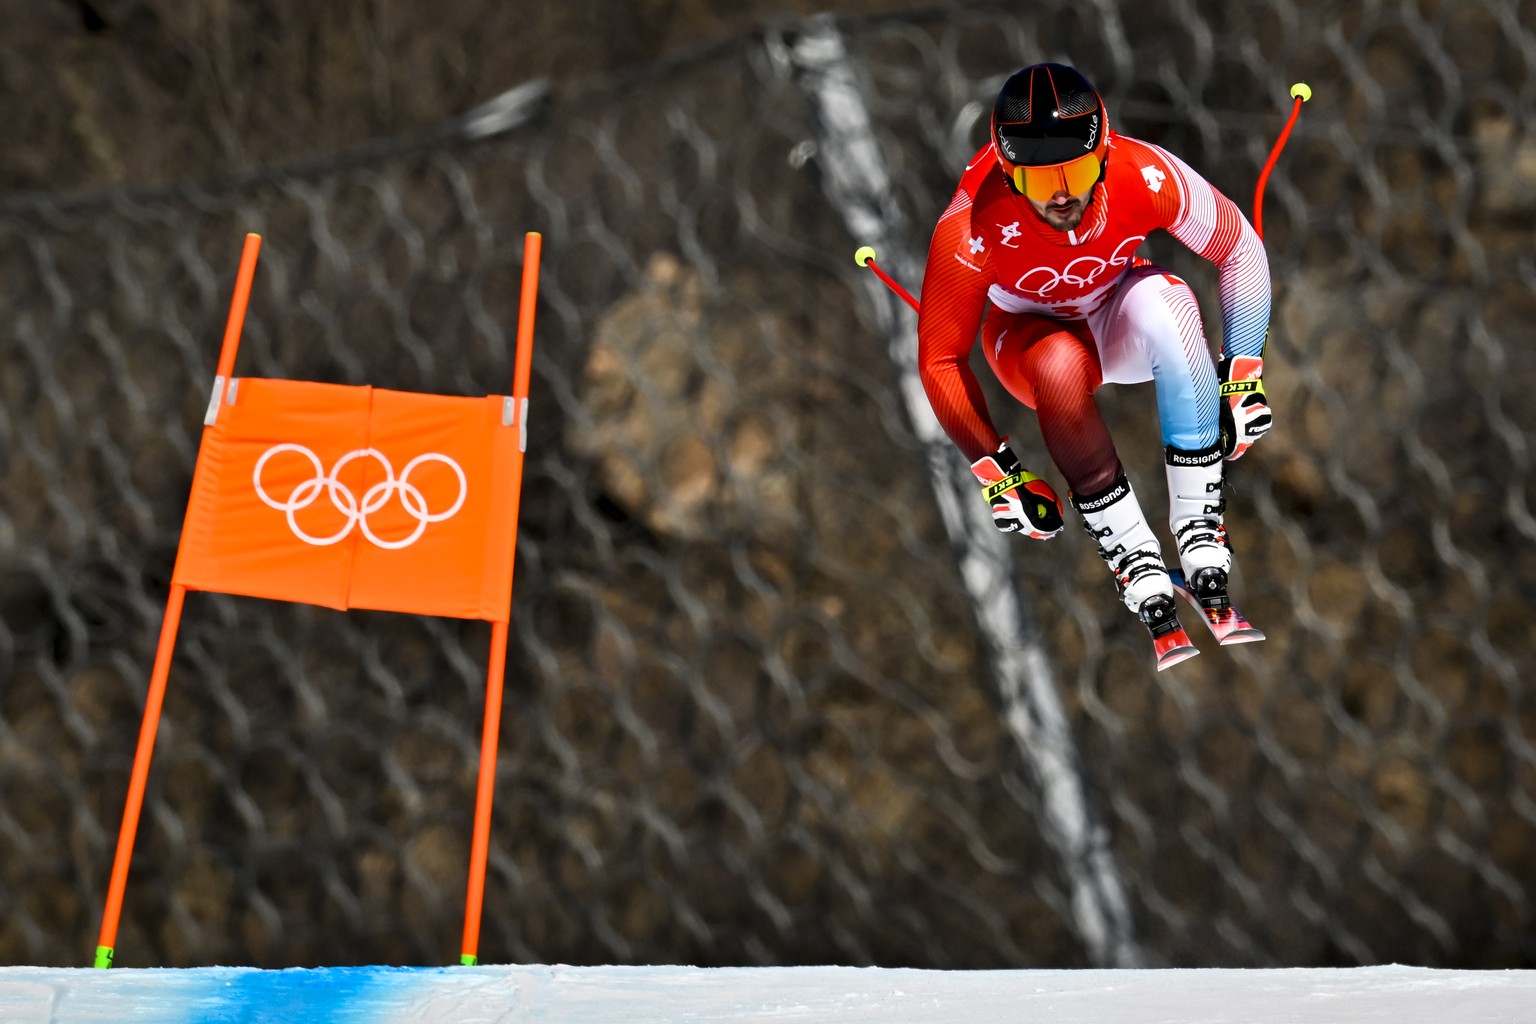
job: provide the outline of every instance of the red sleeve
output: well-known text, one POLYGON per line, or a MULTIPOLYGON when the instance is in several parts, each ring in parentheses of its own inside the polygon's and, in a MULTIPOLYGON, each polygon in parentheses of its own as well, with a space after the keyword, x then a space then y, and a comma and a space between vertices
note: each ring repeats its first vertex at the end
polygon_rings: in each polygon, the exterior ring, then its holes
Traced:
POLYGON ((968 363, 987 303, 987 290, 993 278, 985 262, 978 263, 961 255, 968 252, 972 199, 964 182, 935 228, 926 263, 918 325, 918 362, 920 377, 929 402, 941 426, 970 462, 995 452, 1002 441, 991 420, 978 382, 968 363))

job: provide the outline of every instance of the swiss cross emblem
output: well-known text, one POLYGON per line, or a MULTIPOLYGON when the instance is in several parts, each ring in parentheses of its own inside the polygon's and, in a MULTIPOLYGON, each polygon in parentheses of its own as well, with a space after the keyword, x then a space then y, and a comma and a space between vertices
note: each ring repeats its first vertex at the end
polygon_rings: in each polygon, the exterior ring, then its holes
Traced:
POLYGON ((1148 188, 1155 193, 1160 191, 1166 176, 1161 170, 1154 166, 1150 165, 1142 168, 1142 174, 1148 188))
POLYGON ((985 248, 982 237, 978 235, 969 239, 969 245, 972 256, 984 250, 985 248))

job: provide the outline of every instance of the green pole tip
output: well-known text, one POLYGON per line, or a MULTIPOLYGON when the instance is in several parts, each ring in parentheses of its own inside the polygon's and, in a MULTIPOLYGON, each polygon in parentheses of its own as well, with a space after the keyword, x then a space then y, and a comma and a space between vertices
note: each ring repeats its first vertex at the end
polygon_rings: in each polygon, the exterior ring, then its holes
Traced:
POLYGON ((1304 102, 1309 101, 1312 95, 1310 87, 1305 82, 1297 82, 1291 88, 1290 95, 1294 98, 1298 97, 1304 102))
POLYGON ((478 956, 471 954, 465 953, 460 956, 460 964, 463 966, 475 966, 478 962, 478 956))
POLYGON ((106 969, 112 966, 114 958, 114 949, 111 947, 98 945, 95 951, 94 968, 99 969, 106 969))
POLYGON ((865 245, 857 249, 855 255, 855 260, 858 266, 862 267, 866 266, 869 261, 875 259, 876 253, 873 247, 865 245))

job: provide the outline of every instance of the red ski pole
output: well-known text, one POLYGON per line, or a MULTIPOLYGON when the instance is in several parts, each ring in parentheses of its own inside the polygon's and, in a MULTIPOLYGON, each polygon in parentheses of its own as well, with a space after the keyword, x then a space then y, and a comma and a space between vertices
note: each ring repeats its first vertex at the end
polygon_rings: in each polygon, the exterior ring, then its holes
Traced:
POLYGON ((866 266, 895 293, 903 299, 916 311, 920 311, 920 303, 903 287, 878 266, 875 261, 876 253, 872 247, 866 245, 859 248, 855 254, 855 262, 862 267, 866 266))
POLYGON ((1260 174, 1255 191, 1253 224, 1256 232, 1262 240, 1263 234, 1262 208, 1264 191, 1269 177, 1281 153, 1298 118, 1302 103, 1311 98, 1311 89, 1305 82, 1298 82, 1292 86, 1290 93, 1294 101, 1290 115, 1276 141, 1260 174))

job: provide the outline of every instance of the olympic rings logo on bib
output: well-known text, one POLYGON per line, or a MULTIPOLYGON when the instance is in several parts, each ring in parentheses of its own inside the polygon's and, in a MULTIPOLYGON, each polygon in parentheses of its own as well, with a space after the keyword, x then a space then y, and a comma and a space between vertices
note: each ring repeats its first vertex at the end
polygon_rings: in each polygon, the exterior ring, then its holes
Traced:
POLYGON ((430 523, 448 520, 461 509, 467 497, 467 478, 461 467, 450 457, 437 453, 425 453, 410 460, 397 477, 388 458, 374 448, 354 450, 342 456, 326 474, 317 455, 302 444, 284 443, 271 446, 256 462, 253 479, 257 495, 269 507, 285 513, 289 527, 299 540, 315 546, 326 546, 342 541, 356 526, 368 541, 381 548, 400 549, 415 544, 430 523), (283 452, 294 452, 306 458, 313 468, 313 476, 298 485, 285 501, 277 501, 262 486, 263 469, 272 457, 283 452), (450 468, 458 479, 458 497, 445 511, 431 512, 423 492, 409 480, 412 472, 427 462, 439 462, 450 468), (337 533, 322 537, 310 535, 297 522, 297 513, 314 504, 324 491, 331 504, 347 521, 337 533), (397 495, 404 510, 417 524, 403 539, 391 540, 380 538, 370 528, 368 516, 383 509, 397 495), (370 456, 383 467, 385 479, 369 487, 359 500, 350 488, 339 480, 342 469, 353 460, 370 456))
POLYGON ((1121 241, 1107 259, 1089 255, 1078 257, 1060 270, 1050 266, 1038 266, 1022 274, 1013 286, 1013 290, 1024 295, 1046 300, 1061 284, 1076 288, 1087 287, 1095 283, 1104 272, 1112 268, 1118 269, 1129 265, 1133 262, 1137 248, 1146 236, 1132 236, 1121 241))

